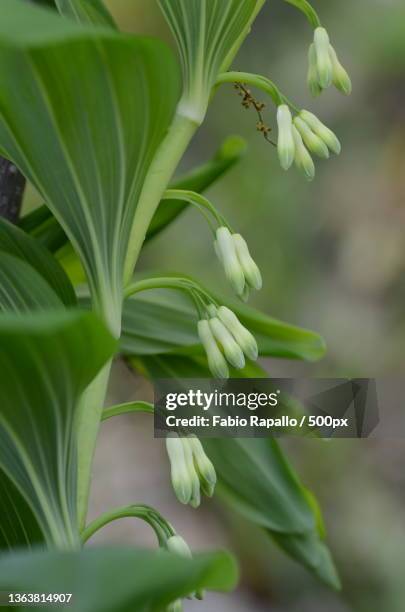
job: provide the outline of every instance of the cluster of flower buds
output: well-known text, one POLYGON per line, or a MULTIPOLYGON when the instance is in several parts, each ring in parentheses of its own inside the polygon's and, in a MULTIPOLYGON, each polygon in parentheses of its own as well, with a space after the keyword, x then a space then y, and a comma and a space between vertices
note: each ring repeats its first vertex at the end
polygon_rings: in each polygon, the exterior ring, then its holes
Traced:
POLYGON ((258 347, 255 339, 251 333, 242 325, 237 317, 232 310, 224 306, 217 308, 213 305, 210 305, 207 310, 209 317, 198 322, 198 331, 200 339, 206 353, 210 370, 215 378, 229 378, 229 372, 227 362, 237 369, 242 369, 245 365, 245 356, 252 360, 256 360, 258 356, 258 347))
MULTIPOLYGON (((184 539, 177 534, 167 539, 166 543, 166 547, 168 551, 174 554, 187 559, 192 559, 192 554, 190 549, 188 545, 184 539)), ((183 609, 181 600, 177 600, 173 602, 169 608, 169 612, 182 612, 183 609)), ((198 599, 203 599, 204 595, 204 591, 196 591, 193 595, 198 599)))
POLYGON ((209 497, 213 495, 216 483, 216 473, 213 465, 207 456, 198 438, 194 436, 180 437, 176 434, 171 434, 166 439, 166 446, 171 468, 171 478, 174 491, 179 501, 184 504, 189 504, 196 509, 199 505, 201 500, 200 489, 209 497))
POLYGON ((257 265, 251 256, 246 242, 240 234, 231 234, 230 230, 224 226, 220 226, 216 232, 216 240, 214 244, 218 258, 224 269, 227 278, 237 295, 246 300, 248 298, 250 289, 260 290, 262 286, 262 279, 260 271, 257 265))
POLYGON ((308 56, 309 65, 308 72, 308 86, 313 96, 320 95, 322 90, 327 88, 333 83, 338 90, 347 95, 351 94, 352 86, 350 77, 339 61, 335 50, 331 44, 326 29, 322 27, 317 27, 314 32, 314 41, 310 46, 308 56))
POLYGON ((295 160, 296 166, 303 172, 308 180, 312 180, 315 175, 315 166, 310 154, 311 153, 325 159, 329 158, 329 151, 339 155, 341 150, 341 146, 339 141, 335 134, 327 127, 313 114, 305 110, 301 111, 293 120, 289 107, 285 104, 278 106, 277 117, 279 134, 278 141, 278 152, 280 163, 283 169, 287 170, 295 160))

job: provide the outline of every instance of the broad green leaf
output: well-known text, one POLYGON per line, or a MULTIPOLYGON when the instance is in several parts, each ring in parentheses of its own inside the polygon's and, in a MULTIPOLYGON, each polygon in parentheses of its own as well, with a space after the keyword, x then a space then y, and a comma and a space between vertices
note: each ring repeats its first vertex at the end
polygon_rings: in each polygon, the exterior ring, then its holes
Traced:
MULTIPOLYGON (((195 168, 171 184, 171 188, 182 189, 187 189, 198 192, 203 192, 235 165, 246 149, 245 141, 237 136, 231 136, 224 141, 220 148, 212 159, 195 168)), ((60 225, 47 207, 43 205, 23 217, 20 221, 20 227, 26 232, 30 233, 52 252, 56 251, 67 243, 67 237, 60 225)), ((163 201, 158 207, 146 234, 146 242, 160 232, 178 216, 188 205, 186 201, 163 201)))
MULTIPOLYGON (((141 355, 163 354, 170 352, 202 354, 197 332, 197 316, 194 306, 186 296, 173 290, 161 289, 141 293, 126 301, 124 305, 123 322, 123 332, 121 340, 121 348, 124 354, 141 355)), ((244 304, 221 297, 216 296, 219 302, 232 308, 242 322, 255 336, 258 342, 260 355, 313 361, 320 358, 324 354, 325 346, 321 337, 316 333, 290 325, 268 316, 244 304)))
MULTIPOLYGON (((272 439, 227 439, 204 439, 203 443, 208 455, 213 462, 218 475, 219 492, 231 506, 248 520, 261 527, 287 554, 310 570, 321 580, 333 588, 339 589, 339 579, 329 551, 324 541, 325 531, 319 507, 313 495, 300 482, 276 441, 272 439)), ((136 370, 151 378, 202 378, 211 376, 207 367, 198 357, 167 354, 152 356, 131 357, 126 360, 136 370)), ((234 372, 233 376, 259 377, 267 374, 262 371, 249 372, 246 368, 242 371, 234 372)))
POLYGON ((116 28, 116 26, 112 17, 101 0, 55 0, 56 6, 61 15, 72 18, 80 23, 106 26, 116 28))
POLYGON ((43 197, 68 236, 84 265, 96 308, 103 313, 114 332, 118 332, 122 294, 123 268, 136 207, 143 182, 155 152, 171 120, 178 95, 178 77, 176 64, 169 50, 157 40, 137 38, 119 34, 111 29, 92 26, 84 26, 50 11, 29 5, 19 0, 3 0, 0 30, 0 150, 17 165, 43 197))
POLYGON ((0 555, 21 547, 30 548, 34 545, 39 544, 43 541, 43 535, 36 519, 30 507, 24 498, 12 482, 0 468, 0 555))
POLYGON ((56 294, 43 278, 38 274, 34 268, 24 261, 8 254, 0 252, 0 312, 4 312, 23 313, 35 311, 42 311, 48 308, 55 309, 63 309, 63 304, 56 294))
POLYGON ((76 446, 74 424, 77 401, 81 394, 103 365, 111 356, 115 348, 115 342, 93 313, 70 310, 22 315, 0 314, 0 448, 0 467, 12 481, 32 509, 48 544, 62 548, 77 545, 78 539, 76 517, 76 446))
MULTIPOLYGON (((237 569, 231 556, 225 553, 197 555, 192 559, 188 559, 162 551, 156 552, 125 548, 99 549, 95 548, 75 553, 63 553, 35 552, 30 554, 16 553, 0 560, 0 590, 11 590, 25 592, 72 593, 72 601, 68 608, 72 612, 163 612, 169 603, 198 590, 206 589, 228 591, 234 588, 237 580, 237 569)), ((40 606, 36 609, 45 610, 50 608, 40 606)))
POLYGON ((57 261, 40 243, 20 229, 3 219, 0 219, 0 252, 12 255, 29 264, 41 275, 60 298, 66 306, 72 306, 76 304, 76 297, 72 286, 64 270, 57 261))
POLYGON ((248 33, 251 24, 265 0, 159 0, 159 4, 175 38, 179 52, 183 74, 183 94, 180 106, 180 112, 200 122, 204 116, 212 88, 220 71, 227 70, 234 54, 248 33))

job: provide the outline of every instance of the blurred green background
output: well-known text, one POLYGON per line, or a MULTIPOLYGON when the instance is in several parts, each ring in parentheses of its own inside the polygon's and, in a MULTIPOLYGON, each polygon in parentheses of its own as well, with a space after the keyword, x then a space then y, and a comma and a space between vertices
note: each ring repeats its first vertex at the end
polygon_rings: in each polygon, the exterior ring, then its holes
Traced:
MULTIPOLYGON (((351 376, 404 375, 405 366, 405 236, 405 3, 401 0, 314 1, 343 64, 348 68, 353 80, 353 95, 348 99, 330 89, 314 102, 306 91, 306 56, 312 33, 303 15, 281 0, 268 1, 233 68, 261 73, 272 78, 297 105, 312 110, 337 133, 343 144, 342 156, 317 163, 317 179, 310 185, 293 169, 286 173, 280 169, 274 149, 255 131, 256 115, 242 108, 232 86, 222 87, 213 101, 205 124, 195 139, 182 167, 187 168, 210 157, 228 134, 241 134, 249 144, 244 160, 208 193, 236 229, 244 235, 264 275, 264 289, 251 302, 275 317, 321 332, 329 346, 326 358, 316 365, 271 360, 265 365, 272 375, 351 376)), ((344 584, 343 594, 330 593, 276 549, 272 543, 214 502, 205 503, 199 512, 176 505, 168 481, 168 468, 160 442, 153 440, 150 421, 130 418, 106 425, 102 432, 95 470, 93 514, 113 503, 140 501, 157 505, 196 549, 226 545, 240 555, 243 573, 239 593, 226 597, 209 596, 203 603, 186 603, 185 610, 215 611, 338 612, 399 612, 405 609, 404 450, 403 440, 334 441, 290 440, 286 445, 303 480, 318 495, 325 514, 330 546, 335 556, 344 584)), ((220 288, 225 284, 212 247, 211 235, 199 214, 191 210, 145 248, 140 265, 142 269, 164 269, 192 274, 211 287, 220 288)), ((154 0, 109 0, 110 8, 123 30, 171 39, 154 0)), ((151 543, 148 533, 131 521, 103 531, 98 540, 151 543)), ((128 400, 128 391, 141 394, 123 369, 118 370, 113 397, 128 400)), ((265 112, 267 122, 275 128, 275 109, 269 104, 265 112)))

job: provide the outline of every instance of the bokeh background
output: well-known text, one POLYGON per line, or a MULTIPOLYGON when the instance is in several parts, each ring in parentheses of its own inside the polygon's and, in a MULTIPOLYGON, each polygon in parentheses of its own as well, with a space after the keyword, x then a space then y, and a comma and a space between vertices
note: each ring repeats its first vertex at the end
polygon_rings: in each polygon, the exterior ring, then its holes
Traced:
MULTIPOLYGON (((354 84, 352 97, 346 98, 330 89, 314 102, 306 91, 306 54, 313 35, 303 15, 281 0, 268 2, 234 65, 235 69, 257 72, 271 77, 297 105, 312 110, 339 135, 343 145, 342 156, 317 164, 317 179, 309 185, 294 169, 285 174, 280 168, 273 148, 255 131, 256 115, 243 109, 231 86, 221 88, 214 100, 205 123, 184 161, 183 169, 209 158, 228 134, 241 134, 249 144, 245 159, 208 193, 236 228, 246 237, 265 277, 265 289, 254 297, 253 303, 273 316, 321 332, 328 345, 327 356, 316 365, 270 360, 265 364, 271 375, 346 376, 404 376, 405 364, 405 200, 405 5, 403 0, 314 0, 314 8, 318 9, 344 65, 349 69, 354 84)), ((205 502, 199 511, 181 507, 175 500, 169 484, 169 469, 161 443, 154 440, 149 418, 124 416, 103 425, 95 466, 92 515, 119 503, 142 502, 157 506, 196 549, 226 546, 238 555, 243 573, 239 590, 230 596, 209 595, 205 601, 185 603, 185 611, 328 612, 403 612, 405 605, 404 440, 333 441, 293 440, 284 444, 303 481, 314 490, 323 507, 330 541, 344 585, 342 594, 333 594, 320 585, 300 567, 280 553, 272 542, 215 501, 205 502)), ((209 232, 196 212, 191 210, 145 248, 140 265, 143 270, 156 268, 193 274, 212 287, 222 288, 223 278, 213 251, 209 232)), ((110 9, 124 30, 171 39, 154 0, 109 0, 110 9)), ((143 525, 130 519, 109 527, 97 536, 98 541, 154 545, 151 534, 143 525)), ((110 401, 147 396, 151 391, 140 380, 136 385, 123 366, 117 366, 110 401)), ((266 121, 275 128, 274 110, 270 103, 266 111, 266 121)))

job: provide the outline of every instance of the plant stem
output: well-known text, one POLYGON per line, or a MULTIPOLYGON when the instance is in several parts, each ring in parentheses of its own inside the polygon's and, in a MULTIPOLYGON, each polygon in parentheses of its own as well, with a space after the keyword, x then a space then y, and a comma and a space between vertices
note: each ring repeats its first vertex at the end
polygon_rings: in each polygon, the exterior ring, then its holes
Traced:
POLYGON ((117 405, 104 409, 102 413, 102 422, 112 417, 128 413, 141 413, 154 414, 154 406, 148 402, 142 401, 137 401, 135 402, 130 402, 117 405))
POLYGON ((152 163, 144 184, 135 214, 130 237, 124 273, 124 281, 125 285, 130 281, 149 225, 163 195, 179 163, 200 123, 185 115, 177 112, 166 136, 159 148, 152 163))
POLYGON ((148 523, 155 532, 160 546, 164 545, 167 539, 175 534, 174 530, 164 517, 153 508, 145 505, 137 504, 133 504, 108 511, 103 514, 87 526, 82 532, 82 539, 83 543, 90 539, 94 534, 106 525, 116 520, 123 518, 132 517, 141 519, 148 523))

